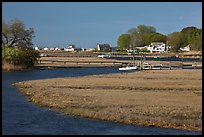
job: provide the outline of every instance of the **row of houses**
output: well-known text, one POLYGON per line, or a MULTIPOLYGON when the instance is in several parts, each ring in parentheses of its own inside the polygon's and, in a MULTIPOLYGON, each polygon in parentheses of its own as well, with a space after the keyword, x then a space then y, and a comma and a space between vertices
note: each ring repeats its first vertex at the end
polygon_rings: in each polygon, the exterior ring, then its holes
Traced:
POLYGON ((74 45, 68 45, 67 47, 63 48, 57 48, 59 47, 51 48, 53 47, 49 48, 48 47, 42 48, 40 48, 36 46, 37 47, 34 47, 35 50, 39 50, 50 51, 66 51, 70 52, 79 51, 95 51, 95 49, 93 48, 76 48, 76 46, 74 45))
POLYGON ((97 43, 96 46, 96 48, 76 48, 76 46, 74 45, 68 45, 67 47, 63 48, 57 48, 59 47, 51 48, 46 47, 44 48, 40 48, 36 46, 36 47, 33 48, 36 50, 42 50, 46 51, 50 50, 51 51, 56 51, 54 50, 60 51, 62 50, 70 52, 77 51, 111 51, 115 50, 115 47, 110 47, 110 45, 106 43, 107 44, 101 44, 97 43))
MULTIPOLYGON (((132 50, 128 49, 125 51, 130 52, 135 52, 139 50, 145 49, 150 52, 152 53, 155 52, 159 53, 164 52, 165 52, 169 51, 171 47, 166 45, 165 43, 161 42, 152 42, 150 45, 141 47, 137 47, 134 49, 130 49, 132 50)), ((188 44, 188 46, 181 48, 180 47, 180 51, 190 51, 190 47, 188 44)))
MULTIPOLYGON (((37 47, 33 48, 36 50, 45 50, 45 51, 49 50, 53 51, 55 50, 60 51, 62 50, 70 52, 77 51, 106 51, 113 52, 117 51, 116 47, 112 47, 108 44, 107 43, 103 44, 96 43, 96 48, 76 48, 76 46, 74 45, 69 45, 65 48, 60 48, 62 49, 55 47, 57 48, 46 48, 48 47, 41 49, 40 49, 37 47)), ((133 49, 127 49, 125 50, 129 53, 132 52, 136 52, 140 50, 146 49, 148 51, 152 53, 155 52, 159 53, 164 52, 165 52, 169 51, 171 47, 166 45, 165 43, 161 42, 152 42, 150 45, 141 47, 136 47, 133 49)), ((182 51, 190 51, 190 47, 189 45, 187 46, 179 49, 182 51)))
MULTIPOLYGON (((133 49, 126 49, 127 52, 136 52, 140 50, 145 49, 151 53, 155 52, 158 53, 165 52, 169 51, 171 47, 166 45, 165 43, 161 42, 152 42, 150 45, 141 47, 137 47, 133 49)), ((97 43, 96 48, 97 51, 111 51, 113 52, 117 50, 116 47, 110 47, 110 45, 108 44, 101 44, 97 43)), ((188 46, 181 48, 180 47, 180 51, 190 51, 190 47, 188 44, 188 46)))

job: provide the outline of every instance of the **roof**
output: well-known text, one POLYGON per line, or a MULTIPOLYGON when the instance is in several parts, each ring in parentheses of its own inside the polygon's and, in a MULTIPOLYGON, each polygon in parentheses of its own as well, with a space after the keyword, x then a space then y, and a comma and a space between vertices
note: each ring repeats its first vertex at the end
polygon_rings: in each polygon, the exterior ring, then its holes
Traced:
POLYGON ((164 44, 166 43, 160 42, 152 42, 151 45, 154 44, 164 44))
POLYGON ((108 44, 97 44, 97 47, 98 45, 101 50, 106 49, 110 49, 110 45, 108 44))

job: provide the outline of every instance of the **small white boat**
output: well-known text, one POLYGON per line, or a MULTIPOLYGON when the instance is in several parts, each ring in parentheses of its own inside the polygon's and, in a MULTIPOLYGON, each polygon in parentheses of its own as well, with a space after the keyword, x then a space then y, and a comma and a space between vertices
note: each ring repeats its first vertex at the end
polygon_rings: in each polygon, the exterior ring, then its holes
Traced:
POLYGON ((137 70, 137 66, 128 66, 124 67, 120 67, 119 70, 124 70, 122 71, 131 70, 137 70))
POLYGON ((103 54, 102 55, 98 55, 99 58, 110 58, 111 56, 107 54, 108 55, 103 54))
POLYGON ((137 70, 138 67, 137 66, 135 63, 134 59, 134 55, 133 57, 133 61, 134 63, 130 65, 131 64, 126 64, 125 66, 119 67, 119 70, 125 71, 132 70, 137 70))

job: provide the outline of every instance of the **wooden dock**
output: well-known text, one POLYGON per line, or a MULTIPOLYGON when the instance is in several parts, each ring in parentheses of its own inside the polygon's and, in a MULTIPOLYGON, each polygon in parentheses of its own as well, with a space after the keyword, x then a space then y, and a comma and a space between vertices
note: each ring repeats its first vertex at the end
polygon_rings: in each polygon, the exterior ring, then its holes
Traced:
POLYGON ((136 66, 137 64, 139 70, 151 70, 159 69, 157 70, 164 69, 198 69, 202 68, 202 62, 193 62, 173 61, 146 61, 146 59, 144 58, 139 59, 141 60, 134 60, 134 62, 130 60, 121 60, 109 59, 93 57, 83 57, 77 58, 75 57, 71 58, 49 57, 45 57, 43 58, 39 58, 37 61, 36 67, 37 66, 56 67, 105 67, 118 67, 124 64, 131 64, 136 63, 136 66))
POLYGON ((173 62, 166 63, 162 64, 164 63, 156 64, 151 64, 147 62, 144 62, 141 66, 140 62, 138 65, 138 69, 141 70, 155 70, 170 69, 168 70, 175 69, 202 69, 202 64, 195 64, 197 63, 191 64, 187 64, 181 63, 175 62, 177 63, 173 62))
POLYGON ((94 58, 87 58, 83 57, 79 58, 53 58, 47 57, 49 58, 41 58, 37 60, 37 62, 36 66, 53 66, 70 67, 89 67, 108 66, 118 67, 122 65, 122 64, 126 62, 126 61, 115 60, 111 59, 94 58))

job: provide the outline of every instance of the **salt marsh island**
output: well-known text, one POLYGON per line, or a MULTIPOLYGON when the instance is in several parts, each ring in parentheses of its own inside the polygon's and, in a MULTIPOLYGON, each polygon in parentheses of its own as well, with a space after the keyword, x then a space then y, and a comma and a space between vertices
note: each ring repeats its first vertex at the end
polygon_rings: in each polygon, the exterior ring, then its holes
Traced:
POLYGON ((172 128, 189 130, 194 131, 202 131, 202 70, 186 70, 179 69, 175 70, 153 70, 137 71, 129 73, 108 74, 104 74, 87 76, 58 78, 38 80, 25 81, 14 84, 19 87, 22 93, 28 95, 30 101, 43 107, 48 107, 66 114, 97 119, 105 120, 134 125, 151 126, 167 128, 172 128))

